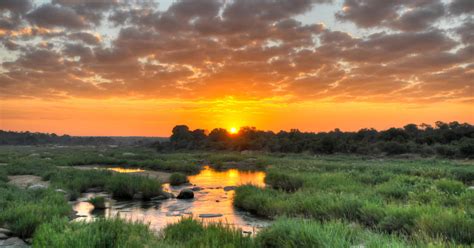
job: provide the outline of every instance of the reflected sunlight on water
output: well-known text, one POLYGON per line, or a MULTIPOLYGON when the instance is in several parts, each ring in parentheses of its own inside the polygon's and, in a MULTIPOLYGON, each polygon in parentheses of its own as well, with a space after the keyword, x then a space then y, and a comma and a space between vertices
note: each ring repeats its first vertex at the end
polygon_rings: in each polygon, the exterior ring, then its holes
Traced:
MULTIPOLYGON (((252 184, 261 187, 265 186, 264 180, 265 176, 265 172, 253 171, 240 171, 236 169, 232 169, 223 171, 217 171, 206 165, 199 174, 188 177, 192 185, 188 186, 170 186, 168 183, 163 185, 164 190, 170 192, 176 195, 185 188, 199 187, 203 189, 194 192, 196 198, 189 200, 179 200, 175 198, 164 200, 144 202, 138 201, 120 201, 110 200, 110 207, 101 212, 94 212, 91 204, 85 201, 96 194, 93 193, 85 194, 74 207, 83 220, 90 220, 97 216, 119 216, 122 218, 130 220, 139 220, 149 224, 154 230, 160 230, 168 224, 176 222, 184 216, 192 216, 200 219, 206 222, 220 222, 241 228, 245 231, 249 231, 254 232, 258 229, 268 224, 268 220, 255 217, 247 212, 236 209, 233 205, 232 200, 234 196, 234 190, 223 190, 227 186, 237 186, 245 184, 252 184), (198 218, 202 214, 214 214, 223 216, 211 218, 198 218)), ((118 172, 130 173, 131 169, 117 168, 112 168, 118 172)))
POLYGON ((110 167, 105 169, 121 173, 131 173, 144 172, 144 170, 142 169, 123 168, 117 167, 110 167))

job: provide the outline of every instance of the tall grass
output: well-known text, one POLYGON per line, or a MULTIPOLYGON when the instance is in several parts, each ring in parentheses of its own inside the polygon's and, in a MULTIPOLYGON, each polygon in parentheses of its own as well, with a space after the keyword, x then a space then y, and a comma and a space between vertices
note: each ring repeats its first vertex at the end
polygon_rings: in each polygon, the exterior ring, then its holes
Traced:
POLYGON ((0 202, 1 207, 0 216, 0 224, 7 225, 10 230, 16 235, 23 238, 31 237, 34 233, 37 227, 43 223, 50 221, 52 218, 66 216, 71 212, 71 208, 65 200, 63 194, 49 190, 42 190, 28 191, 12 188, 8 189, 4 189, 0 191, 0 198, 6 199, 6 202, 0 202))
POLYGON ((287 248, 308 247, 388 247, 406 247, 405 242, 401 239, 391 236, 377 234, 364 230, 357 226, 352 226, 338 221, 321 224, 315 221, 299 219, 280 219, 274 223, 268 228, 261 231, 256 238, 257 244, 261 247, 287 248))
POLYGON ((119 247, 135 248, 148 247, 168 247, 159 243, 158 239, 146 225, 138 222, 127 222, 118 218, 110 219, 100 218, 90 223, 80 222, 76 222, 70 223, 65 219, 56 218, 40 227, 34 237, 33 244, 34 247, 54 248, 73 247, 79 248, 100 247, 106 248, 119 247))
POLYGON ((197 220, 186 218, 175 224, 172 224, 166 227, 163 231, 163 236, 166 243, 182 247, 201 247, 218 248, 222 247, 237 248, 255 247, 253 239, 247 235, 244 235, 241 230, 232 228, 221 223, 211 223, 204 225, 197 220))

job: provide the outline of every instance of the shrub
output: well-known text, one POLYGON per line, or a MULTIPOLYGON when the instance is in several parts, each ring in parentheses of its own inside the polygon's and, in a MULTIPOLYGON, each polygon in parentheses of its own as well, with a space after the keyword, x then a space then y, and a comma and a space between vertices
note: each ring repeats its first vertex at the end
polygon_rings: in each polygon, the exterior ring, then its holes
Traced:
POLYGON ((293 192, 297 190, 303 186, 303 181, 302 179, 298 177, 276 172, 268 172, 265 178, 265 183, 270 184, 274 189, 285 190, 283 191, 293 192))
POLYGON ((474 158, 474 139, 467 139, 467 138, 460 142, 459 148, 459 152, 462 157, 470 158, 474 158))
POLYGON ((396 155, 405 153, 409 152, 409 149, 407 145, 392 141, 388 142, 386 142, 382 144, 381 149, 384 152, 388 154, 386 155, 396 155))
POLYGON ((169 179, 170 181, 170 185, 176 186, 179 185, 186 183, 189 181, 186 175, 182 173, 172 173, 169 179))

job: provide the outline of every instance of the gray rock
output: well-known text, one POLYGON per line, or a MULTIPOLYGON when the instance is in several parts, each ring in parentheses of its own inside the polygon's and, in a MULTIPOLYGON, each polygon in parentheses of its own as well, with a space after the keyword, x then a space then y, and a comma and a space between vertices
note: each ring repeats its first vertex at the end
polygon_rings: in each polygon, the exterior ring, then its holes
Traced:
POLYGON ((190 189, 193 191, 200 191, 204 188, 200 187, 197 186, 190 189))
POLYGON ((0 233, 7 234, 5 235, 10 235, 13 233, 8 229, 4 228, 0 228, 0 233))
POLYGON ((220 214, 200 214, 199 217, 202 218, 212 218, 221 217, 224 215, 220 214))
POLYGON ((9 236, 4 233, 0 233, 0 240, 3 240, 8 238, 9 236))
POLYGON ((31 190, 42 190, 47 189, 47 186, 46 186, 42 184, 35 184, 30 186, 26 189, 31 190))
POLYGON ((23 240, 17 237, 13 237, 8 239, 0 241, 0 247, 7 248, 24 248, 29 247, 23 240))
POLYGON ((226 186, 222 189, 224 189, 224 191, 229 191, 234 190, 238 187, 236 186, 226 186))
POLYGON ((192 190, 188 189, 185 189, 181 190, 181 191, 177 197, 177 199, 190 199, 194 198, 194 194, 192 190))

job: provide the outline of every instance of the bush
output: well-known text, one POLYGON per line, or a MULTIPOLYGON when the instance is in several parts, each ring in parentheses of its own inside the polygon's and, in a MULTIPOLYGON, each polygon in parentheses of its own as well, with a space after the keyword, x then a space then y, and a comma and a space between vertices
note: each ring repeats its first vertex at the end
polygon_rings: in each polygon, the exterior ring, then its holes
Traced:
POLYGON ((459 148, 459 152, 462 157, 469 158, 474 158, 474 139, 467 139, 467 138, 460 142, 459 148))
POLYGON ((265 183, 270 184, 274 189, 285 190, 283 191, 293 192, 297 190, 303 186, 303 181, 302 179, 298 177, 276 172, 268 172, 265 178, 265 183))
POLYGON ((190 182, 189 181, 186 175, 182 173, 172 173, 169 179, 170 181, 170 185, 177 186, 186 183, 190 182))
POLYGON ((456 154, 456 149, 449 145, 436 145, 435 148, 437 154, 443 157, 451 158, 455 156, 456 154))
POLYGON ((388 155, 396 155, 405 153, 409 152, 409 149, 407 145, 392 141, 388 142, 386 142, 382 144, 381 149, 384 152, 388 155))

